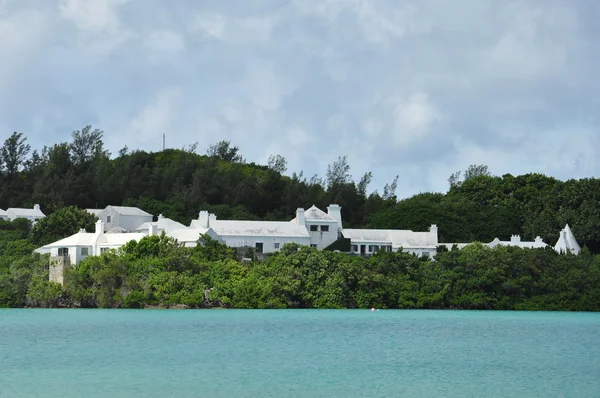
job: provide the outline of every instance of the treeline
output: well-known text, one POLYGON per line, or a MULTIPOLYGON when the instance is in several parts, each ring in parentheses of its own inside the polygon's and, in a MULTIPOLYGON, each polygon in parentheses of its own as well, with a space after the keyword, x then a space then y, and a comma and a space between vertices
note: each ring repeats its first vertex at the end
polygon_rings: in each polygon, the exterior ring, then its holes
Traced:
POLYGON ((355 181, 346 157, 340 156, 330 164, 324 177, 305 177, 302 172, 287 174, 286 159, 279 155, 272 155, 267 165, 247 163, 236 146, 224 140, 211 146, 203 155, 198 154, 198 145, 152 153, 124 148, 114 157, 103 148, 103 131, 87 126, 72 133, 71 142, 64 142, 32 152, 23 133, 15 133, 6 140, 0 151, 0 208, 28 206, 39 203, 46 215, 66 206, 85 208, 103 208, 108 204, 137 206, 155 215, 162 214, 188 225, 201 209, 211 210, 221 219, 244 219, 289 220, 297 208, 315 205, 323 209, 330 203, 340 203, 345 227, 410 229, 423 232, 433 223, 438 225, 440 242, 488 242, 497 237, 504 240, 517 233, 525 240, 531 240, 540 235, 547 243, 554 244, 561 229, 568 223, 582 246, 586 246, 594 253, 600 252, 600 180, 594 178, 564 181, 539 174, 493 176, 485 166, 472 165, 462 174, 458 172, 450 175, 448 193, 424 193, 398 201, 396 196, 397 178, 385 186, 383 192, 369 191, 372 175, 369 171, 355 181))
POLYGON ((600 257, 591 255, 585 248, 580 255, 559 255, 552 249, 524 249, 513 247, 492 248, 476 243, 461 250, 442 251, 432 260, 404 253, 382 253, 366 258, 293 245, 287 245, 278 253, 261 262, 243 263, 237 259, 235 251, 209 238, 194 248, 185 248, 164 235, 143 238, 140 242, 132 241, 117 252, 108 252, 96 257, 90 257, 65 274, 65 287, 48 281, 48 257, 32 253, 24 242, 3 247, 0 257, 0 306, 19 307, 152 308, 314 308, 471 309, 600 311, 600 257))

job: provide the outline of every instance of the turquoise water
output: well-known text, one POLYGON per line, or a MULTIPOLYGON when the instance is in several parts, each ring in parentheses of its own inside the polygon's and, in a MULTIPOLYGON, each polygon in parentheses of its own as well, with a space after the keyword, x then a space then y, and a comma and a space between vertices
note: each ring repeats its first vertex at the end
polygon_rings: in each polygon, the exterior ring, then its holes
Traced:
POLYGON ((15 310, 0 310, 0 397, 321 397, 600 397, 600 314, 454 311, 270 310, 15 310))

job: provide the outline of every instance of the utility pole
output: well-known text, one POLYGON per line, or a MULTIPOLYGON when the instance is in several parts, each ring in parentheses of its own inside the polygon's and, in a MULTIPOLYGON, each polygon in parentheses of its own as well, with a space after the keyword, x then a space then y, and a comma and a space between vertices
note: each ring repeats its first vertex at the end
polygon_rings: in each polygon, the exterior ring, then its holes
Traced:
POLYGON ((165 151, 165 133, 163 133, 163 151, 165 151))

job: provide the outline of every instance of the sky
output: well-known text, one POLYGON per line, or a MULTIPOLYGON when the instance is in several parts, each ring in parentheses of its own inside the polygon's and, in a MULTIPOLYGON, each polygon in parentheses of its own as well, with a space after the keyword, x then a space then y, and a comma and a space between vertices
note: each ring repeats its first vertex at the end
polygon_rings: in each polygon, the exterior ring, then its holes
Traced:
POLYGON ((168 148, 182 148, 197 142, 199 154, 220 140, 229 140, 249 162, 265 164, 270 154, 280 154, 288 160, 288 174, 303 171, 305 176, 322 175, 339 156, 347 156, 355 181, 370 170, 374 175, 370 190, 380 190, 398 174, 398 198, 428 191, 447 192, 449 175, 472 164, 486 164, 494 175, 537 172, 563 179, 593 177, 600 173, 599 95, 600 45, 600 2, 592 0, 219 0, 0 0, 0 142, 16 131, 24 133, 33 149, 71 140, 71 133, 89 124, 104 131, 105 146, 115 155, 122 148, 161 151, 163 133, 168 148))

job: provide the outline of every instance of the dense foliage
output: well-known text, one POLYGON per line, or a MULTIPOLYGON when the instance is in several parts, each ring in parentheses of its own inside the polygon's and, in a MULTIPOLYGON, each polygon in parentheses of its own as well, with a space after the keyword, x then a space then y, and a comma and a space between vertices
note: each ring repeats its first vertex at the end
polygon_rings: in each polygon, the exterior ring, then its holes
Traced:
POLYGON ((225 141, 212 145, 204 156, 196 153, 197 145, 154 153, 123 149, 113 158, 104 148, 101 131, 88 126, 73 133, 71 142, 60 143, 33 153, 23 134, 14 132, 0 149, 0 208, 29 207, 38 202, 47 216, 32 229, 26 220, 0 221, 0 306, 74 306, 127 307, 185 305, 193 307, 218 306, 248 308, 296 307, 307 308, 354 307, 403 308, 499 308, 598 310, 599 259, 591 253, 600 253, 600 179, 587 179, 563 181, 538 174, 492 176, 485 166, 471 166, 464 172, 450 175, 448 193, 423 193, 397 202, 395 194, 398 179, 387 184, 383 193, 367 192, 372 174, 367 171, 358 182, 353 181, 346 157, 339 157, 328 168, 325 177, 305 178, 302 172, 286 176, 286 160, 279 155, 272 155, 267 166, 246 163, 238 148, 225 141), (497 237, 505 239, 516 233, 529 240, 538 235, 553 245, 561 228, 568 222, 582 246, 586 246, 580 256, 559 256, 551 250, 506 248, 491 249, 475 244, 461 251, 440 252, 434 262, 403 254, 380 254, 369 259, 290 246, 261 263, 241 264, 234 252, 212 242, 194 249, 183 248, 165 237, 151 237, 124 247, 123 251, 90 258, 69 273, 65 287, 48 282, 48 258, 31 253, 34 248, 77 232, 80 228, 93 229, 94 218, 80 209, 111 205, 133 205, 187 224, 202 209, 210 210, 222 219, 290 220, 297 207, 325 207, 331 203, 341 204, 344 226, 424 230, 434 223, 439 227, 439 242, 488 242, 497 237))
MULTIPOLYGON (((586 248, 580 255, 559 255, 552 249, 524 249, 513 247, 489 248, 477 242, 461 250, 440 251, 434 260, 418 257, 405 253, 383 253, 367 258, 288 244, 278 253, 261 262, 242 263, 236 256, 236 251, 207 238, 194 248, 186 248, 164 235, 145 237, 139 242, 132 241, 120 250, 89 258, 67 271, 65 287, 48 281, 48 257, 30 253, 32 247, 25 241, 16 240, 0 255, 0 306, 30 306, 54 307, 61 306, 115 308, 175 307, 204 308, 216 307, 237 308, 417 308, 560 310, 600 311, 600 256, 592 256, 586 248)), ((5 229, 3 233, 11 233, 15 230, 5 229)))

